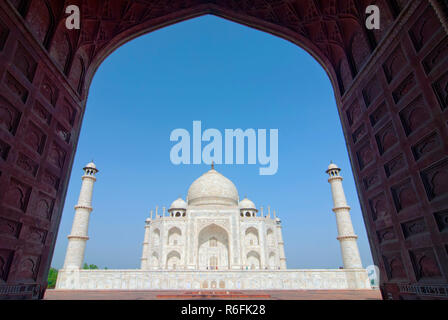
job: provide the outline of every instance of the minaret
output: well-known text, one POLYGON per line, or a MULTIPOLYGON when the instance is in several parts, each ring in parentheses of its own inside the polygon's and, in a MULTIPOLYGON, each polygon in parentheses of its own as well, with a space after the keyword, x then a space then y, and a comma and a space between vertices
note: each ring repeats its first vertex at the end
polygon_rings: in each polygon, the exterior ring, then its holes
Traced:
MULTIPOLYGON (((284 243, 283 239, 282 232, 281 220, 277 217, 274 218, 274 219, 276 223, 277 235, 278 245, 280 264, 280 269, 285 269, 287 268, 286 263, 286 259, 284 247, 284 243)), ((270 209, 269 211, 269 217, 270 215, 270 209)))
POLYGON ((357 236, 354 232, 350 215, 350 208, 347 203, 342 184, 343 179, 340 175, 341 168, 331 162, 326 172, 329 176, 328 182, 330 183, 334 205, 333 210, 336 216, 336 219, 338 231, 338 236, 337 238, 340 242, 343 264, 345 269, 349 269, 362 268, 362 264, 357 243, 357 236))
POLYGON ((82 183, 78 203, 75 207, 75 214, 72 226, 71 234, 68 237, 68 245, 64 265, 64 269, 80 269, 84 260, 86 242, 89 238, 88 233, 89 218, 92 210, 92 201, 93 187, 96 180, 95 174, 98 172, 94 163, 92 162, 86 165, 83 169, 85 174, 82 177, 82 183))
POLYGON ((149 245, 150 227, 152 215, 152 209, 151 211, 151 218, 147 218, 145 221, 145 230, 143 246, 142 252, 141 265, 141 269, 143 270, 148 268, 148 249, 149 245))

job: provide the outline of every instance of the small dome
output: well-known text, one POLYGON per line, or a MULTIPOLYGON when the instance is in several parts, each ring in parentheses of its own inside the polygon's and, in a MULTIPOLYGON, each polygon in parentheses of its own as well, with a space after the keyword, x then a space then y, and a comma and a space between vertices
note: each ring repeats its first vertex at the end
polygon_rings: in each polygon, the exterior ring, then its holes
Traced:
POLYGON ((327 170, 341 169, 336 165, 337 164, 331 163, 329 164, 331 165, 329 165, 327 170))
POLYGON ((89 168, 96 169, 96 165, 92 162, 88 163, 85 167, 85 168, 89 168))
POLYGON ((187 203, 181 198, 177 198, 179 199, 174 200, 170 206, 169 210, 174 209, 186 209, 187 207, 187 203))
POLYGON ((250 200, 245 197, 244 199, 239 202, 239 205, 240 209, 256 209, 256 207, 254 203, 250 200))
POLYGON ((212 168, 193 182, 189 188, 187 197, 188 205, 216 205, 237 206, 239 198, 237 190, 233 182, 212 168))

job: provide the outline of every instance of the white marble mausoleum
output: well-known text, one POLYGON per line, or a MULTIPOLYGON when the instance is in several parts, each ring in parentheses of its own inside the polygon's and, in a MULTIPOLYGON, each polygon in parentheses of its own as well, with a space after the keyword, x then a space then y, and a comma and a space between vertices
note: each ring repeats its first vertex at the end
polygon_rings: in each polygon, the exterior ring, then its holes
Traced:
POLYGON ((75 207, 75 215, 63 269, 59 270, 56 289, 133 289, 146 290, 169 289, 173 290, 202 289, 344 289, 365 289, 370 288, 367 272, 362 266, 349 212, 350 208, 346 202, 339 168, 331 163, 327 171, 332 190, 334 206, 344 269, 287 269, 281 223, 274 210, 258 210, 256 205, 246 197, 240 201, 237 189, 231 181, 213 168, 194 181, 190 187, 185 201, 181 198, 174 201, 166 212, 164 207, 160 213, 158 208, 146 219, 141 264, 141 268, 133 270, 82 270, 90 214, 92 210, 92 196, 97 170, 95 164, 89 163, 84 169, 83 181, 78 203, 75 207))

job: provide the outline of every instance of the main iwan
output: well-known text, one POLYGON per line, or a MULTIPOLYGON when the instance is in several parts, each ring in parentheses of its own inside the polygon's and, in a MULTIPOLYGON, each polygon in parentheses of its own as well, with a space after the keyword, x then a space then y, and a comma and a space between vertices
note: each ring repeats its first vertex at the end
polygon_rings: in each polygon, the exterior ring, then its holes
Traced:
POLYGON ((188 191, 186 202, 180 198, 174 201, 166 213, 159 214, 158 210, 146 220, 141 265, 141 269, 117 270, 82 270, 90 214, 92 210, 92 191, 98 170, 94 163, 89 163, 84 169, 83 181, 78 203, 75 207, 75 215, 69 240, 63 269, 59 270, 56 289, 82 289, 93 290, 97 289, 170 290, 201 289, 268 289, 274 290, 289 289, 369 289, 370 285, 367 273, 362 265, 357 244, 357 239, 352 226, 349 210, 344 193, 339 167, 331 163, 327 171, 332 192, 338 232, 344 269, 287 269, 280 219, 268 209, 267 214, 258 211, 254 203, 246 198, 239 201, 238 191, 233 183, 213 168, 194 181, 188 191))

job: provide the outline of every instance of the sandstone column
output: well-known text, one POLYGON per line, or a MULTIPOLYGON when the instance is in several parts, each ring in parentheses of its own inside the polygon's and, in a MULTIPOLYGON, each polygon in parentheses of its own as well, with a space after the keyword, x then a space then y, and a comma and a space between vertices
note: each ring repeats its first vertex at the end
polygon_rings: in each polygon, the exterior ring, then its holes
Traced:
POLYGON ((350 208, 347 203, 342 184, 343 179, 339 174, 341 170, 337 165, 331 163, 326 172, 329 176, 328 182, 330 182, 334 206, 333 211, 335 212, 338 231, 338 236, 337 238, 340 242, 342 256, 344 268, 347 269, 362 268, 362 264, 357 243, 357 235, 355 235, 350 216, 350 208))
POLYGON ((71 233, 68 237, 68 245, 64 265, 64 269, 80 269, 84 260, 86 241, 89 239, 87 235, 88 233, 89 218, 92 210, 92 203, 93 187, 96 180, 95 174, 98 172, 94 163, 92 162, 83 167, 84 173, 82 177, 82 184, 80 193, 78 203, 75 207, 75 213, 71 233))

